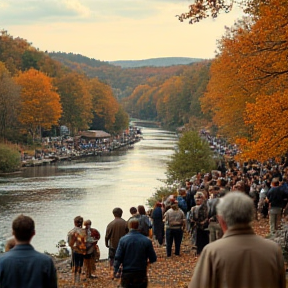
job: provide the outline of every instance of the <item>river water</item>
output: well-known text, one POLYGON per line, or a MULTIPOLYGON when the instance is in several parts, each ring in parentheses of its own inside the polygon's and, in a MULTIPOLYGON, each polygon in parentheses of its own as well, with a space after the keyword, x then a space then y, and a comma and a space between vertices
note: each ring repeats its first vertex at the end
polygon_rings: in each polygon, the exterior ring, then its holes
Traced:
POLYGON ((43 252, 57 253, 56 244, 62 239, 66 240, 67 232, 74 227, 73 220, 75 216, 80 215, 85 219, 92 220, 92 226, 99 230, 101 238, 98 243, 102 259, 107 258, 107 250, 104 238, 107 224, 114 219, 112 211, 116 207, 121 207, 123 211, 123 218, 127 220, 130 216, 129 210, 131 206, 146 205, 146 200, 154 193, 156 188, 164 185, 159 179, 165 179, 166 162, 173 153, 176 141, 176 134, 156 128, 141 127, 144 139, 134 145, 134 148, 123 151, 118 151, 106 156, 96 156, 68 162, 61 162, 46 166, 26 168, 23 173, 12 176, 0 177, 0 242, 11 236, 11 224, 13 219, 21 213, 31 216, 35 220, 36 234, 31 241, 36 250, 43 252))

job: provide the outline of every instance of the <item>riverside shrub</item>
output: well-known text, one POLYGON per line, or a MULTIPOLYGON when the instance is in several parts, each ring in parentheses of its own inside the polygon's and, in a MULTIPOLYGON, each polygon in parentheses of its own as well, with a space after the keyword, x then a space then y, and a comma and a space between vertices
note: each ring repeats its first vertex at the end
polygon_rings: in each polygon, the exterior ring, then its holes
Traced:
POLYGON ((5 173, 13 172, 19 170, 21 165, 20 155, 19 151, 15 148, 8 145, 2 144, 0 144, 0 172, 5 173))

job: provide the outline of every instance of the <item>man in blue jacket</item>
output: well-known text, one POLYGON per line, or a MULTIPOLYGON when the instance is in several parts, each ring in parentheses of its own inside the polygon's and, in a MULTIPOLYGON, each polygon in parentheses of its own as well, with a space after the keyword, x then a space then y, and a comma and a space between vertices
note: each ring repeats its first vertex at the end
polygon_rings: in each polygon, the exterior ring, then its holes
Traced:
POLYGON ((152 263, 156 261, 157 257, 152 244, 151 240, 143 235, 138 231, 139 221, 137 218, 132 217, 128 222, 129 233, 121 238, 119 242, 115 257, 114 268, 115 275, 119 270, 121 264, 122 264, 121 287, 126 288, 130 287, 139 288, 146 288, 148 284, 147 269, 148 263, 152 263))
POLYGON ((16 246, 12 249, 0 257, 0 288, 57 288, 57 281, 56 270, 52 258, 47 255, 37 252, 30 244, 31 239, 35 234, 35 225, 33 219, 27 216, 20 215, 12 223, 13 234, 15 238, 16 246))
POLYGON ((270 215, 269 214, 270 230, 270 235, 274 235, 278 229, 278 225, 279 225, 281 219, 282 211, 284 200, 288 195, 287 196, 287 191, 284 190, 282 186, 279 186, 279 179, 277 178, 273 178, 271 183, 271 187, 267 193, 267 198, 269 202, 270 206, 270 211, 269 209, 270 215))

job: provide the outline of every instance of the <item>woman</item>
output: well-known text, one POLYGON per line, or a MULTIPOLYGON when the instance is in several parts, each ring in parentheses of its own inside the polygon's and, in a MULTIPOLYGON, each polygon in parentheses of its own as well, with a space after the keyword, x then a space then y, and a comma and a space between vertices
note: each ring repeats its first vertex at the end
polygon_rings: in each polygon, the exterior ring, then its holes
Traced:
POLYGON ((139 219, 139 225, 138 230, 139 228, 139 232, 145 236, 149 236, 149 229, 153 227, 152 226, 149 218, 146 214, 146 213, 145 209, 143 205, 139 205, 138 208, 138 212, 140 216, 139 219))
POLYGON ((164 227, 163 218, 162 205, 160 202, 156 202, 152 213, 153 225, 152 224, 153 231, 153 235, 154 235, 156 240, 158 241, 159 245, 161 245, 163 244, 164 234, 164 227))
POLYGON ((100 238, 100 234, 98 230, 91 228, 91 220, 86 220, 84 223, 85 228, 87 237, 86 240, 86 254, 84 257, 84 269, 86 276, 86 278, 96 278, 98 277, 92 274, 92 273, 96 271, 96 268, 95 261, 101 257, 96 255, 99 254, 99 249, 97 243, 100 238))
POLYGON ((196 206, 195 206, 191 208, 190 219, 192 230, 191 235, 192 233, 192 242, 197 248, 197 255, 201 255, 200 254, 205 246, 209 243, 209 235, 207 230, 208 226, 208 209, 205 197, 203 193, 199 191, 195 194, 195 196, 196 206))

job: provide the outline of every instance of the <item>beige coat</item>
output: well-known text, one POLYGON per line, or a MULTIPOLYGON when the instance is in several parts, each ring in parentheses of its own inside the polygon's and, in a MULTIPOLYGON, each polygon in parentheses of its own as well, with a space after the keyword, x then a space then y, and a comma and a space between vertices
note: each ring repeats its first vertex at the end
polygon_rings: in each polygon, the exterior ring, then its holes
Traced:
POLYGON ((205 246, 198 261, 188 288, 282 288, 286 287, 284 260, 280 246, 271 240, 265 239, 259 236, 255 235, 251 227, 247 225, 243 226, 236 226, 232 229, 228 229, 222 238, 205 246))

